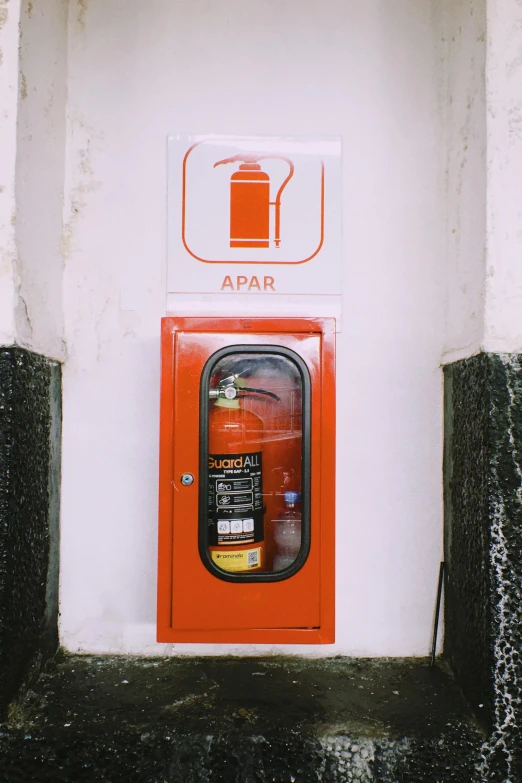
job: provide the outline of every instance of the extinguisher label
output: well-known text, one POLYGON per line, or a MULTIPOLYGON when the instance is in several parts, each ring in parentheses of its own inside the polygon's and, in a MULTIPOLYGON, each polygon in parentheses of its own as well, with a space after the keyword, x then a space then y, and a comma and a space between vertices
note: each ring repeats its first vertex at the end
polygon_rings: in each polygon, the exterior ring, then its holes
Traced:
POLYGON ((209 454, 208 478, 209 482, 209 545, 221 545, 256 542, 262 541, 264 537, 263 520, 262 476, 262 454, 260 451, 240 454, 209 454))
POLYGON ((255 568, 260 568, 262 565, 262 552, 261 548, 231 551, 221 550, 214 550, 211 554, 213 562, 222 569, 228 571, 245 571, 255 568))

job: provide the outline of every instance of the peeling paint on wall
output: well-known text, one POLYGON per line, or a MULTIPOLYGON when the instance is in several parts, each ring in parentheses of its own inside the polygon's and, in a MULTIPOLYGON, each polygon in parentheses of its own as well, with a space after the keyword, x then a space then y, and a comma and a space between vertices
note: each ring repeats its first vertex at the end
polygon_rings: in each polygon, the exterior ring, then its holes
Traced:
POLYGON ((14 263, 15 301, 15 322, 17 333, 17 343, 24 346, 31 345, 31 341, 33 336, 33 326, 30 318, 28 305, 23 293, 22 274, 23 265, 21 264, 18 250, 15 255, 14 263))
POLYGON ((79 115, 69 120, 69 144, 75 147, 75 160, 68 172, 68 177, 70 181, 70 192, 66 194, 64 206, 64 220, 62 242, 62 251, 65 264, 70 257, 74 248, 74 240, 75 228, 88 206, 89 200, 89 195, 95 192, 101 187, 101 183, 95 176, 93 157, 95 153, 95 147, 101 142, 103 137, 90 127, 83 117, 79 115))
POLYGON ((21 70, 20 74, 20 78, 19 91, 20 98, 23 100, 27 99, 28 94, 27 91, 27 81, 24 73, 21 70))
POLYGON ((83 29, 86 27, 86 17, 88 8, 88 4, 87 0, 77 0, 78 13, 77 16, 77 21, 80 27, 83 29))
POLYGON ((5 6, 7 2, 7 0, 2 0, 2 2, 0 5, 0 31, 2 30, 8 19, 8 9, 1 6, 5 6))

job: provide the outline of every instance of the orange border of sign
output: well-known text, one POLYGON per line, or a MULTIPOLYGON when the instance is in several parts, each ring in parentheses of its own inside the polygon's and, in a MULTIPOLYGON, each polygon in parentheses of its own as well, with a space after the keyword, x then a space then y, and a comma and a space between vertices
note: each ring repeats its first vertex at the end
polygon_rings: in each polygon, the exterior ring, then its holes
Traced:
MULTIPOLYGON (((184 643, 329 644, 335 642, 335 318, 224 318, 194 317, 178 318, 168 317, 162 319, 162 365, 160 419, 160 442, 157 635, 158 641, 184 643), (245 333, 280 336, 284 346, 285 336, 317 334, 321 336, 321 350, 319 384, 316 415, 320 417, 321 440, 318 461, 312 464, 311 489, 318 502, 320 535, 314 546, 320 564, 318 585, 314 582, 313 589, 319 591, 320 627, 282 627, 239 629, 184 629, 172 628, 173 601, 174 479, 174 437, 193 440, 197 433, 187 431, 182 417, 175 422, 174 397, 176 380, 174 376, 176 332, 232 334, 239 336, 245 333)), ((187 573, 186 580, 188 589, 193 575, 187 573)), ((248 584, 235 586, 239 590, 253 587, 248 584)), ((216 590, 227 583, 216 580, 216 590)))
POLYGON ((183 160, 182 185, 182 241, 186 250, 193 258, 204 263, 211 264, 217 264, 270 265, 274 266, 289 265, 291 266, 303 264, 313 259, 320 251, 324 242, 324 196, 325 192, 324 173, 324 163, 321 159, 321 234, 319 244, 314 253, 308 257, 300 261, 250 261, 212 260, 205 259, 198 256, 189 248, 185 236, 185 219, 186 165, 187 159, 194 148, 208 142, 204 141, 200 141, 192 145, 186 153, 183 160))

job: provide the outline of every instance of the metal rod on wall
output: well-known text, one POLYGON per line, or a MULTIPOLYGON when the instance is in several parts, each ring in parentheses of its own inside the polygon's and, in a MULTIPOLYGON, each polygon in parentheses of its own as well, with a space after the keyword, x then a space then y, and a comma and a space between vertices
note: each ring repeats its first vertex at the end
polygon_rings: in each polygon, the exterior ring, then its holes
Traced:
POLYGON ((438 585, 437 594, 437 599, 434 623, 432 647, 430 665, 432 668, 435 664, 437 641, 439 621, 444 577, 445 564, 443 560, 440 564, 438 585))

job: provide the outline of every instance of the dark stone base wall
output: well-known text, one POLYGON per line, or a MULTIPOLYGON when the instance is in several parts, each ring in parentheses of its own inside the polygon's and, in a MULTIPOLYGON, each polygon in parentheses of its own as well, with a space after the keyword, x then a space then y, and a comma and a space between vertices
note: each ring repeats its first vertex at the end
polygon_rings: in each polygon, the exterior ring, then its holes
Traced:
POLYGON ((59 503, 61 419, 61 373, 59 364, 18 347, 0 348, 0 718, 33 666, 37 671, 38 665, 57 649, 58 586, 59 503))
POLYGON ((445 653, 465 693, 489 732, 490 740, 484 745, 482 763, 483 779, 490 781, 522 781, 522 356, 483 354, 445 367, 445 558, 447 566, 445 612, 445 653))
POLYGON ((445 652, 475 710, 482 715, 485 723, 491 725, 494 708, 494 692, 493 679, 494 657, 492 641, 490 587, 490 525, 488 505, 488 475, 490 471, 490 390, 489 377, 491 358, 485 355, 480 356, 445 367, 445 558, 447 569, 445 603, 446 618, 445 637, 445 652))

